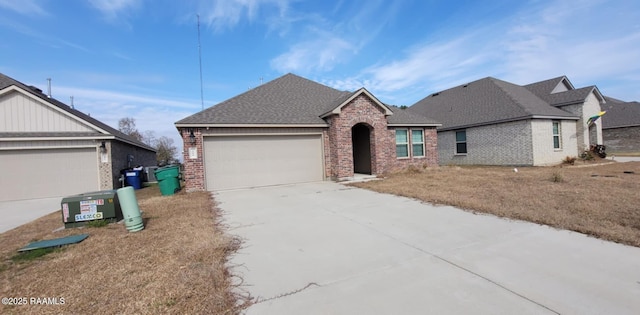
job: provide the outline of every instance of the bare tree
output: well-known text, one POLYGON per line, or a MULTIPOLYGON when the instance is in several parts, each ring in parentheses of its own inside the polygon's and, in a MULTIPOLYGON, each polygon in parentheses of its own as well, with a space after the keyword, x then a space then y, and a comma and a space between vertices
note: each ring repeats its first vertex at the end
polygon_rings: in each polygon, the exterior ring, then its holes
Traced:
POLYGON ((137 140, 142 142, 143 138, 143 136, 138 130, 135 123, 135 118, 126 117, 121 119, 118 122, 118 130, 125 134, 130 136, 137 140))
POLYGON ((164 136, 157 138, 154 131, 146 130, 148 131, 141 132, 137 129, 134 118, 126 117, 119 120, 118 124, 118 128, 121 132, 130 136, 156 149, 156 157, 158 165, 165 165, 174 163, 176 160, 177 148, 173 145, 173 141, 171 138, 164 136))
POLYGON ((157 159, 158 165, 165 165, 175 163, 176 159, 177 148, 173 144, 173 139, 165 136, 161 136, 155 140, 155 147, 157 151, 157 159))

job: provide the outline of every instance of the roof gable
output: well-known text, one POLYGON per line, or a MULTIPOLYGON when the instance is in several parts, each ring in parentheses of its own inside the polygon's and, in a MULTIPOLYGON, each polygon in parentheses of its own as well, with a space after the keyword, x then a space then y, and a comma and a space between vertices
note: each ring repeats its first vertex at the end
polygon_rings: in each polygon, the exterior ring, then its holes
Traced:
MULTIPOLYGON (((75 121, 79 124, 86 126, 90 132, 94 132, 99 135, 102 134, 101 139, 105 136, 109 136, 118 140, 124 142, 155 152, 155 149, 115 129, 108 125, 61 102, 42 93, 42 91, 33 87, 24 84, 1 73, 0 74, 0 97, 7 95, 13 92, 17 92, 30 99, 34 100, 61 115, 75 121)), ((68 137, 70 132, 54 132, 49 134, 58 137, 68 137)), ((78 136, 86 136, 92 138, 96 138, 89 135, 86 130, 77 132, 78 136)), ((32 134, 42 137, 47 136, 47 132, 33 132, 32 134)), ((19 133, 11 132, 11 134, 24 134, 24 131, 19 133)))
POLYGON ((541 97, 551 105, 556 107, 560 106, 564 106, 574 104, 579 104, 584 103, 588 96, 593 93, 600 103, 604 103, 604 98, 596 86, 590 86, 581 88, 557 93, 549 94, 541 97))
POLYGON ((322 118, 335 114, 340 114, 343 107, 347 106, 349 103, 357 97, 364 94, 374 102, 374 104, 381 108, 385 116, 393 115, 393 111, 387 106, 381 102, 374 96, 368 91, 364 88, 360 88, 359 90, 349 95, 343 99, 339 99, 339 103, 336 107, 325 113, 320 116, 322 118))
POLYGON ((290 73, 206 109, 176 122, 176 126, 194 126, 239 125, 303 125, 326 126, 326 122, 320 117, 328 108, 351 93, 337 90, 290 73))
POLYGON ((551 94, 575 89, 573 85, 565 75, 558 77, 533 83, 523 86, 538 96, 542 96, 551 94))
POLYGON ((12 119, 0 122, 0 132, 55 132, 59 133, 70 132, 96 133, 101 134, 109 134, 106 131, 81 120, 56 106, 44 101, 18 86, 13 85, 0 90, 0 111, 6 117, 12 117, 12 119))
POLYGON ((176 127, 251 127, 255 126, 266 127, 291 126, 310 127, 328 127, 327 122, 322 118, 335 114, 339 114, 344 106, 360 95, 365 95, 383 110, 389 121, 398 124, 413 124, 432 125, 438 123, 424 116, 412 117, 400 114, 400 117, 394 118, 394 111, 364 88, 359 89, 355 92, 341 91, 293 74, 289 73, 197 113, 175 122, 176 127))
POLYGON ((479 80, 433 94, 421 100, 409 108, 412 111, 425 116, 432 117, 443 124, 442 129, 451 129, 525 119, 536 118, 578 119, 566 111, 551 106, 524 87, 490 77, 479 80))

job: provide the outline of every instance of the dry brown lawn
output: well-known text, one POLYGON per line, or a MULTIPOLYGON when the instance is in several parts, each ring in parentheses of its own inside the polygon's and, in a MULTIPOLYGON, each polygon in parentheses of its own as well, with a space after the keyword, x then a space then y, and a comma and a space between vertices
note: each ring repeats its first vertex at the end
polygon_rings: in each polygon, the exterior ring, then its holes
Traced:
POLYGON ((52 232, 62 225, 61 213, 56 212, 0 235, 0 297, 64 298, 64 305, 30 305, 12 306, 0 305, 0 314, 236 314, 251 300, 235 288, 237 280, 230 274, 227 264, 229 257, 240 247, 240 241, 225 234, 220 219, 220 215, 208 193, 181 193, 167 197, 160 196, 157 186, 136 191, 145 226, 143 231, 129 233, 123 224, 110 224, 104 227, 70 229, 52 232), (71 245, 31 261, 15 261, 16 250, 35 240, 50 239, 87 232, 89 237, 79 244, 71 245))
POLYGON ((515 172, 513 167, 465 167, 447 166, 423 169, 414 169, 388 176, 382 180, 353 184, 356 186, 382 192, 414 198, 430 203, 449 205, 473 211, 492 214, 502 217, 528 221, 579 232, 612 241, 640 247, 640 162, 630 162, 601 165, 587 165, 544 167, 524 167, 515 172))

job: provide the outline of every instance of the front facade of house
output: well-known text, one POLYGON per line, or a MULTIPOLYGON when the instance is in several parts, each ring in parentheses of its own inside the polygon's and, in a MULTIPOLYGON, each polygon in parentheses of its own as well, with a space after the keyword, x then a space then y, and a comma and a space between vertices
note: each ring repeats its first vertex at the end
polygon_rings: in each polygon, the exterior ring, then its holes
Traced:
POLYGON ((600 113, 600 105, 605 101, 595 86, 575 89, 565 76, 524 86, 517 85, 489 77, 446 90, 429 96, 410 107, 411 111, 423 114, 428 113, 443 124, 438 130, 438 143, 439 161, 441 165, 526 165, 533 166, 559 164, 566 156, 577 156, 592 144, 603 144, 601 120, 590 123, 588 118, 600 113))
POLYGON ((425 117, 409 115, 400 109, 385 105, 363 88, 353 93, 336 90, 292 74, 288 74, 208 109, 177 122, 176 125, 184 141, 185 184, 187 191, 231 189, 317 181, 329 179, 340 180, 352 177, 356 174, 381 174, 411 165, 425 167, 437 165, 437 143, 436 128, 439 124, 425 117))
POLYGON ((0 201, 59 197, 93 191, 120 188, 120 170, 126 168, 128 164, 155 165, 155 150, 124 135, 110 127, 44 94, 38 89, 23 84, 0 73, 0 144, 0 170, 4 179, 0 184, 0 201))

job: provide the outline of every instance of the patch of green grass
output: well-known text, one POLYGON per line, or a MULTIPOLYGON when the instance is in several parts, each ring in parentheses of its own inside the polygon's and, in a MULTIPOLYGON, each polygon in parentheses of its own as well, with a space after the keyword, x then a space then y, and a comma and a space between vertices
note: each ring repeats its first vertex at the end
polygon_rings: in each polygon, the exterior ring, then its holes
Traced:
POLYGON ((50 253, 62 251, 64 249, 54 247, 51 247, 47 248, 41 248, 29 251, 19 253, 11 257, 11 260, 15 262, 20 262, 31 261, 37 259, 50 253))
POLYGON ((3 263, 4 264, 0 264, 0 273, 3 272, 9 268, 9 266, 3 263))

